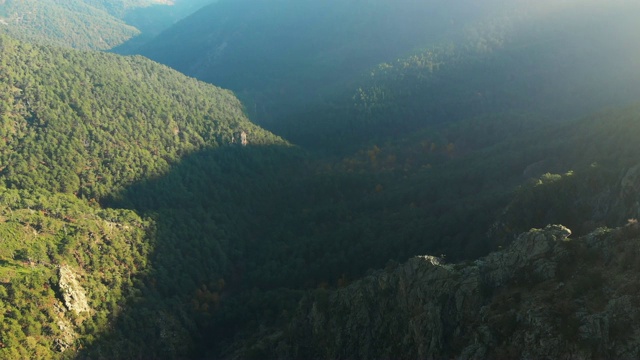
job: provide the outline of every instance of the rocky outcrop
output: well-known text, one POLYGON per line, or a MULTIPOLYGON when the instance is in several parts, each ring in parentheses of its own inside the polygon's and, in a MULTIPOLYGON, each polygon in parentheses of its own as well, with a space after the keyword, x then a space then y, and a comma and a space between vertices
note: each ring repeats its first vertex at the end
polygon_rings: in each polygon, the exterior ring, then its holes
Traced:
POLYGON ((78 336, 73 327, 63 316, 59 316, 57 323, 58 327, 60 331, 59 336, 55 338, 54 343, 56 350, 60 352, 63 352, 73 346, 74 343, 78 336))
POLYGON ((440 259, 430 256, 417 257, 400 266, 379 271, 344 288, 332 291, 319 291, 303 300, 297 313, 286 329, 270 329, 236 352, 232 357, 246 358, 252 355, 285 358, 403 358, 438 359, 447 358, 470 359, 498 358, 513 359, 550 358, 561 359, 602 358, 640 358, 640 231, 636 223, 615 230, 601 229, 581 238, 571 239, 569 229, 557 224, 523 233, 508 248, 472 262, 457 264, 446 264, 440 259))
POLYGON ((84 290, 76 278, 76 276, 72 269, 66 266, 61 266, 59 269, 59 280, 58 287, 64 303, 67 309, 76 313, 77 314, 90 311, 90 308, 86 298, 85 292, 84 290))

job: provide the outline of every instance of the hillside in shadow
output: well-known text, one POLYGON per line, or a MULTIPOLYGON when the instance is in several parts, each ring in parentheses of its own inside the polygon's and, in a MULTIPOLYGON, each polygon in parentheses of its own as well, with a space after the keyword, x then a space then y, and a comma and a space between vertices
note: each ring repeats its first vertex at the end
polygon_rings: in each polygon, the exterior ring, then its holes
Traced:
POLYGON ((231 145, 190 154, 163 176, 138 182, 102 204, 107 207, 132 209, 155 225, 146 233, 151 251, 147 269, 141 273, 110 332, 85 345, 78 358, 124 358, 221 357, 258 330, 289 322, 301 297, 310 290, 342 287, 374 270, 392 266, 417 255, 434 254, 453 262, 474 259, 508 245, 519 233, 554 222, 568 225, 578 237, 600 226, 618 226, 638 214, 625 194, 636 193, 637 166, 638 105, 619 110, 605 111, 571 123, 541 125, 510 116, 483 117, 417 134, 397 142, 368 148, 343 159, 324 160, 293 146, 231 145))
POLYGON ((276 210, 291 204, 290 179, 300 170, 302 158, 299 150, 289 147, 243 147, 237 146, 200 152, 187 157, 166 176, 135 184, 118 196, 106 201, 110 206, 134 208, 143 216, 151 218, 156 227, 146 235, 153 249, 147 273, 137 281, 135 295, 129 298, 111 332, 102 336, 79 353, 79 358, 165 358, 193 356, 200 339, 203 327, 210 324, 221 304, 246 289, 246 271, 255 270, 256 265, 247 262, 248 249, 263 247, 265 224, 277 224, 282 213, 276 210))
MULTIPOLYGON (((103 206, 132 209, 155 225, 146 235, 152 249, 147 269, 137 281, 110 332, 85 345, 77 358, 156 358, 218 356, 244 336, 258 328, 288 321, 303 293, 311 289, 343 286, 362 276, 370 269, 383 268, 391 262, 402 262, 418 254, 442 254, 453 260, 474 258, 487 253, 493 247, 485 233, 507 201, 515 185, 522 182, 522 169, 541 155, 526 147, 504 151, 514 143, 478 146, 474 151, 447 147, 437 151, 414 138, 396 146, 369 149, 340 161, 325 161, 292 146, 229 146, 197 152, 187 156, 168 173, 158 178, 138 182, 116 196, 103 201, 103 206)), ((493 127, 488 120, 469 128, 474 133, 495 134, 477 128, 493 127)))
POLYGON ((526 127, 510 116, 480 119, 415 135, 395 144, 366 149, 342 160, 321 159, 292 146, 229 146, 192 153, 161 177, 138 182, 102 204, 109 207, 133 209, 153 224, 147 236, 151 250, 147 268, 137 280, 110 331, 85 344, 77 358, 217 358, 231 352, 258 330, 289 322, 301 297, 311 289, 341 288, 367 274, 370 270, 393 266, 417 255, 435 254, 453 262, 475 259, 509 244, 518 233, 555 221, 568 225, 577 237, 601 226, 617 226, 638 215, 623 194, 636 192, 637 155, 638 107, 631 107, 617 111, 606 111, 570 124, 526 127))
POLYGON ((162 4, 158 4, 130 9, 122 16, 122 20, 127 24, 134 27, 140 31, 139 34, 116 46, 108 51, 125 55, 133 54, 142 46, 164 31, 192 13, 209 4, 216 2, 216 0, 184 0, 182 1, 175 1, 172 5, 162 4))

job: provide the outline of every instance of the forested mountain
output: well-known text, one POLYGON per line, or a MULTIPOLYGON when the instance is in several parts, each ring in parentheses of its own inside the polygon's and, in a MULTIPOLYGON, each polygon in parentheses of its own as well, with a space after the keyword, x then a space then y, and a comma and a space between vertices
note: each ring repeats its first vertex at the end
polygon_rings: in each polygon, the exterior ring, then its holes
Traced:
POLYGON ((264 126, 301 146, 332 150, 345 147, 349 150, 387 140, 389 136, 399 137, 435 123, 456 121, 471 116, 501 112, 529 113, 537 116, 570 119, 612 104, 623 105, 631 101, 639 83, 635 64, 637 32, 633 31, 638 4, 617 2, 608 6, 594 0, 584 7, 567 0, 561 4, 554 2, 497 1, 480 4, 476 2, 408 1, 400 3, 380 0, 366 6, 357 1, 325 2, 300 1, 293 5, 286 1, 270 2, 245 0, 220 2, 203 9, 165 32, 140 50, 142 54, 198 78, 233 90, 245 103, 249 112, 264 126))
POLYGON ((225 0, 206 7, 169 29, 141 49, 141 54, 205 81, 233 90, 252 106, 260 116, 273 116, 288 107, 299 106, 323 98, 348 80, 358 76, 369 67, 384 61, 392 60, 414 47, 437 42, 447 34, 450 22, 465 23, 486 13, 485 7, 470 1, 452 7, 443 1, 418 1, 412 0, 394 1, 383 0, 367 1, 297 1, 289 0, 267 1, 245 0, 225 0))
MULTIPOLYGON (((181 0, 174 1, 160 0, 5 0, 0 3, 0 31, 20 39, 46 44, 83 49, 92 49, 107 50, 122 44, 142 34, 146 40, 210 1, 201 0, 197 1, 181 0)), ((143 42, 138 38, 137 43, 143 42)))
POLYGON ((116 191, 134 181, 163 173, 183 155, 204 148, 231 145, 244 130, 252 144, 285 143, 276 137, 256 127, 244 116, 241 104, 230 92, 202 83, 140 57, 125 58, 114 55, 89 52, 74 52, 30 45, 2 37, 0 41, 2 68, 0 72, 1 83, 2 141, 1 159, 3 180, 8 187, 41 188, 75 194, 83 198, 99 198, 116 191))
POLYGON ((540 19, 532 15, 512 18, 495 23, 481 22, 468 28, 466 37, 454 44, 429 47, 393 61, 379 64, 347 89, 327 101, 308 106, 298 111, 294 110, 264 125, 294 142, 316 149, 336 150, 380 142, 418 132, 424 127, 440 123, 451 123, 471 117, 501 113, 527 114, 532 120, 536 118, 563 121, 586 115, 607 106, 623 106, 637 100, 636 94, 640 91, 640 78, 635 61, 637 50, 629 45, 640 40, 633 30, 635 5, 602 10, 607 16, 582 19, 567 10, 553 18, 540 19))
MULTIPOLYGON (((471 261, 450 261, 446 255, 416 257, 403 264, 391 262, 383 269, 371 272, 350 284, 308 292, 287 322, 253 332, 232 346, 226 358, 333 358, 346 356, 361 358, 393 356, 451 358, 608 357, 638 357, 635 317, 640 313, 635 303, 639 278, 637 249, 640 188, 640 164, 638 138, 640 134, 640 108, 636 105, 623 109, 606 111, 502 144, 493 150, 505 152, 521 149, 539 159, 523 169, 525 176, 537 176, 520 186, 487 233, 495 252, 471 261)), ((484 151, 485 158, 473 163, 488 172, 496 171, 483 166, 500 157, 484 151)), ((502 162, 505 169, 514 163, 502 162)))
POLYGON ((9 190, 2 187, 0 194, 2 201, 0 232, 3 241, 0 257, 0 355, 3 359, 54 358, 68 357, 79 342, 86 342, 108 329, 123 307, 125 298, 135 295, 136 275, 146 271, 150 246, 145 237, 150 225, 131 211, 98 209, 70 195, 54 194, 41 190, 9 190))
MULTIPOLYGON (((0 70, 2 135, 0 176, 5 186, 21 190, 2 190, 3 253, 1 259, 3 307, 0 358, 51 357, 67 348, 74 353, 82 343, 87 347, 99 333, 109 330, 128 299, 135 297, 141 289, 132 275, 152 271, 147 265, 158 229, 151 218, 143 220, 131 211, 100 209, 98 202, 108 197, 112 199, 133 183, 165 174, 184 157, 197 151, 224 149, 219 151, 242 154, 246 146, 272 146, 288 148, 283 140, 248 122, 238 101, 230 92, 192 79, 141 57, 125 57, 95 52, 82 52, 31 45, 0 35, 0 70), (39 301, 25 307, 26 297, 36 297, 39 301)), ((224 268, 222 259, 203 264, 208 276, 219 278, 212 270, 224 268)), ((225 256, 213 239, 207 237, 214 256, 225 256)), ((140 337, 134 337, 134 345, 142 341, 140 337)), ((152 332, 157 326, 146 324, 152 332)), ((196 231, 202 237, 205 228, 196 231)), ((115 349, 120 343, 115 343, 108 348, 115 349)))
MULTIPOLYGON (((526 6, 527 1, 504 2, 384 1, 290 1, 220 0, 161 35, 148 48, 176 68, 232 88, 248 102, 242 104, 233 93, 186 76, 148 59, 30 44, 0 34, 0 358, 198 358, 555 357, 578 353, 592 358, 635 355, 635 343, 626 334, 636 333, 636 319, 637 253, 640 109, 637 104, 640 84, 636 63, 634 4, 604 5, 595 0, 578 9, 572 0, 526 6), (263 122, 287 140, 250 122, 245 112, 264 115, 263 122)), ((119 17, 146 3, 86 1, 93 9, 119 17)))
POLYGON ((0 31, 21 39, 83 49, 108 49, 121 43, 138 34, 138 30, 103 10, 94 7, 81 0, 58 1, 54 0, 5 0, 0 5, 0 31))

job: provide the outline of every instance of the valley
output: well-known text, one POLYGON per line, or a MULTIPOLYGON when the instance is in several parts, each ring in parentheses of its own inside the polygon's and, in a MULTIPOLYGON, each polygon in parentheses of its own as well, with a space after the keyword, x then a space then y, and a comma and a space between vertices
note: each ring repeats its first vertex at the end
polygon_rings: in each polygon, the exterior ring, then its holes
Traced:
MULTIPOLYGON (((0 38, 0 358, 113 359, 422 358, 636 357, 637 219, 640 215, 639 159, 640 113, 634 3, 590 1, 590 7, 578 7, 574 1, 530 3, 524 1, 450 4, 442 1, 288 1, 234 0, 175 2, 175 7, 153 1, 60 1, 34 1, 44 13, 56 12, 56 22, 34 14, 37 26, 4 28, 0 38), (58 30, 82 31, 82 37, 58 30)), ((20 2, 1 2, 0 18, 14 23, 20 2)))

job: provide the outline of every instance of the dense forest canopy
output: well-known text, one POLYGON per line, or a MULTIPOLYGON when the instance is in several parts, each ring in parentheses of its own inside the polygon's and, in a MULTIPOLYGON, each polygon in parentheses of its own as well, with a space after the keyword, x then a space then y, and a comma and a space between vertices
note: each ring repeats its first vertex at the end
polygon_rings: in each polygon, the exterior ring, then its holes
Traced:
MULTIPOLYGON (((146 267, 155 248, 171 247, 176 238, 189 250, 202 245, 197 252, 206 256, 194 272, 189 258, 177 260, 188 267, 182 274, 191 274, 199 283, 185 283, 172 277, 159 287, 176 291, 158 293, 155 285, 149 285, 149 300, 163 296, 177 297, 180 304, 187 304, 198 285, 220 280, 227 266, 227 244, 237 220, 229 221, 230 211, 219 220, 220 210, 213 212, 205 227, 175 228, 163 222, 158 228, 154 219, 169 220, 148 211, 144 220, 132 211, 104 209, 97 203, 135 204, 141 209, 162 194, 140 191, 139 196, 122 199, 118 196, 136 181, 144 181, 165 175, 184 158, 201 151, 220 152, 220 163, 231 162, 247 173, 241 160, 251 148, 274 146, 273 157, 289 148, 285 141, 249 122, 239 102, 232 93, 187 77, 141 57, 126 57, 96 52, 83 52, 28 44, 0 35, 0 69, 2 136, 0 177, 8 189, 2 190, 3 224, 6 228, 1 259, 3 295, 6 299, 2 321, 2 357, 18 358, 36 354, 47 358, 69 348, 88 347, 99 333, 117 330, 109 325, 145 287, 133 274, 150 275, 149 284, 168 279, 158 273, 176 267, 172 256, 165 262, 161 253, 153 262, 160 267, 146 267), (65 300, 67 285, 82 282, 81 291, 70 285, 72 293, 86 293, 87 305, 76 307, 65 300), (22 310, 23 317, 18 315, 27 296, 35 296, 47 303, 22 310), (112 271, 113 279, 101 279, 112 271), (224 231, 215 229, 219 222, 224 231)), ((143 337, 131 335, 136 329, 126 326, 117 332, 110 345, 91 356, 104 352, 118 358, 131 355, 143 337)), ((234 196, 243 196, 245 192, 237 174, 225 177, 224 166, 211 161, 210 180, 234 184, 234 196)), ((187 225, 204 214, 204 210, 190 210, 183 219, 187 225)), ((218 209, 228 206, 230 210, 240 211, 240 201, 215 203, 218 209)), ((158 311, 174 315, 170 302, 159 301, 158 311)), ((167 185, 180 195, 184 185, 172 183, 167 185)), ((183 332, 190 324, 177 325, 183 332)), ((158 345, 150 342, 145 351, 158 345)), ((158 327, 143 325, 153 332, 158 327)))
POLYGON ((215 0, 179 0, 173 1, 159 0, 5 0, 0 3, 0 32, 28 41, 82 49, 107 50, 134 40, 138 44, 142 43, 190 13, 215 0))
POLYGON ((52 0, 8 0, 0 4, 0 16, 2 20, 0 30, 13 36, 26 40, 85 49, 108 49, 121 43, 138 34, 138 30, 101 9, 93 7, 81 0, 60 1, 52 0))
POLYGON ((394 2, 379 0, 365 5, 357 1, 316 2, 312 1, 270 2, 244 0, 219 2, 201 10, 159 36, 140 50, 142 54, 198 78, 233 90, 245 102, 248 112, 261 124, 299 144, 332 149, 339 137, 346 136, 342 143, 359 141, 344 133, 349 131, 363 137, 386 136, 388 130, 414 129, 426 124, 460 119, 479 112, 514 111, 536 112, 541 115, 567 119, 586 114, 603 106, 629 103, 638 87, 638 72, 633 59, 637 59, 635 20, 638 4, 628 2, 526 1, 459 2, 413 1, 394 2), (379 121, 394 122, 380 132, 379 121))
MULTIPOLYGON (((408 277, 415 262, 399 265, 417 255, 434 254, 431 263, 460 262, 440 268, 462 271, 482 263, 480 257, 506 248, 524 231, 558 222, 595 243, 608 231, 638 218, 640 109, 636 103, 640 92, 636 16, 639 5, 623 1, 446 1, 442 0, 360 1, 221 0, 182 20, 147 44, 145 35, 114 50, 125 53, 140 51, 166 65, 142 57, 63 49, 54 46, 100 48, 94 41, 124 29, 154 34, 207 1, 84 1, 39 1, 33 28, 3 28, 0 42, 0 358, 262 358, 303 355, 313 357, 328 337, 318 332, 331 323, 310 329, 307 324, 322 317, 349 320, 335 329, 369 320, 363 309, 393 306, 397 293, 378 280, 399 272, 408 277), (330 304, 356 296, 364 303, 361 312, 332 314, 330 304), (377 283, 383 290, 374 296, 360 296, 362 283, 377 283), (78 19, 89 19, 85 33, 66 33, 78 19), (270 129, 272 133, 251 122, 247 114, 270 129), (286 339, 305 339, 313 343, 287 343, 286 339), (56 14, 55 21, 40 15, 56 14)), ((493 313, 513 289, 478 288, 493 313)), ((577 316, 553 317, 561 322, 560 338, 574 339, 581 326, 577 316)), ((451 296, 436 298, 447 310, 438 316, 445 330, 455 329, 451 296)), ((4 0, 0 6, 1 27, 15 17, 22 2, 4 0)), ((516 317, 498 312, 501 333, 522 325, 516 317)), ((526 267, 512 285, 527 287, 533 276, 526 267)), ((385 320, 408 312, 402 308, 375 315, 385 320)), ((411 278, 397 287, 402 294, 413 294, 411 278)), ((455 341, 447 339, 444 356, 455 356, 455 341)), ((367 353, 372 344, 356 343, 354 354, 367 353)), ((552 305, 554 311, 572 308, 564 302, 552 305)), ((615 320, 602 329, 621 332, 615 320)), ((396 338, 379 342, 401 344, 396 338)), ((583 296, 596 286, 584 286, 583 296)))
POLYGON ((469 17, 478 16, 473 9, 481 10, 476 6, 459 6, 453 11, 441 1, 420 2, 411 0, 399 2, 380 0, 371 2, 351 1, 292 1, 288 0, 270 1, 241 0, 237 1, 221 1, 205 8, 170 29, 141 49, 142 54, 202 80, 230 88, 240 94, 247 92, 252 95, 265 97, 257 106, 272 106, 269 102, 287 98, 289 104, 324 96, 336 83, 358 75, 360 71, 386 60, 390 60, 416 46, 437 41, 445 35, 450 21, 467 22, 469 17))
POLYGON ((31 45, 0 37, 2 67, 0 71, 2 96, 0 112, 2 116, 2 177, 7 186, 26 189, 41 188, 74 194, 82 198, 99 198, 115 192, 131 182, 165 173, 171 164, 190 152, 207 148, 232 145, 243 131, 252 144, 285 143, 249 122, 243 112, 242 106, 232 93, 197 81, 141 57, 126 57, 94 52, 79 52, 31 45))

